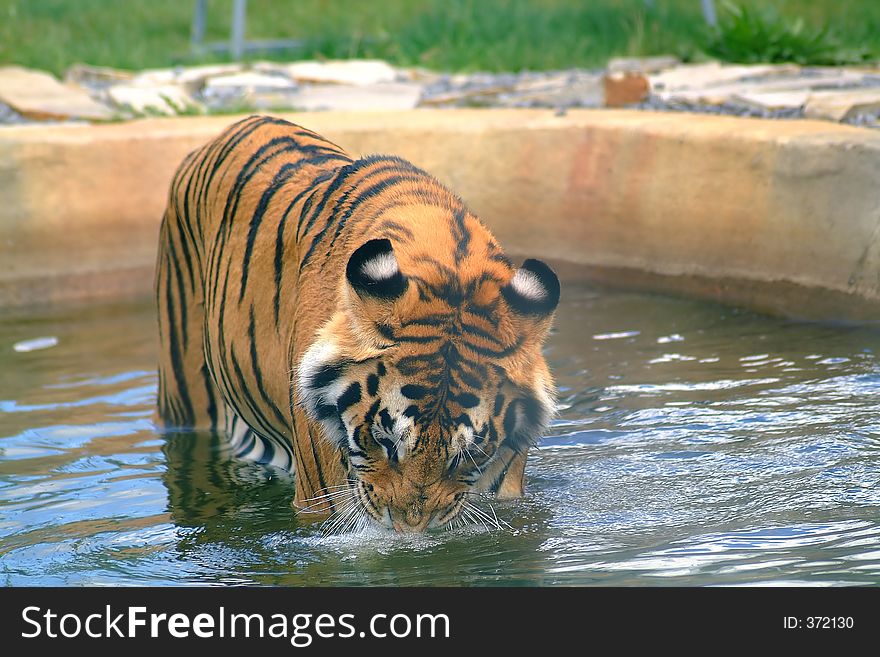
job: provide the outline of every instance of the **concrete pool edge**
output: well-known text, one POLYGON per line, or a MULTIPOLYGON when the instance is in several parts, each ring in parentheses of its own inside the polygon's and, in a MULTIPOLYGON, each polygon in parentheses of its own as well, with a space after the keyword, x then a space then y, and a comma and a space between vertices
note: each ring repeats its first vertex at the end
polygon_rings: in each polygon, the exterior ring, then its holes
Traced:
MULTIPOLYGON (((571 276, 624 286, 703 297, 773 313, 811 319, 871 321, 878 317, 880 294, 880 132, 814 121, 781 121, 624 110, 576 110, 560 115, 550 110, 491 110, 419 110, 403 112, 281 114, 286 118, 320 132, 354 154, 385 152, 404 156, 450 185, 492 229, 508 252, 570 263, 571 276)), ((0 134, 0 306, 95 298, 117 299, 150 293, 157 232, 170 178, 183 156, 240 117, 152 119, 100 126, 70 125, 5 127, 0 134)))

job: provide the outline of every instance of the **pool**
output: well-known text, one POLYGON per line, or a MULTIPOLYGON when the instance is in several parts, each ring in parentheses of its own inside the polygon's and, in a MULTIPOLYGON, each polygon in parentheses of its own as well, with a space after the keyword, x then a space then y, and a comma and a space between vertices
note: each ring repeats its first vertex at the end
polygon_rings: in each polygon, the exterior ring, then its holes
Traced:
POLYGON ((0 321, 0 585, 175 585, 198 584, 344 585, 686 585, 880 585, 880 333, 875 329, 790 322, 701 302, 571 285, 564 286, 557 324, 545 351, 560 388, 561 413, 528 462, 526 496, 518 501, 484 501, 510 528, 477 525, 411 537, 376 530, 325 537, 316 523, 299 523, 291 511, 292 487, 287 475, 255 464, 230 461, 212 436, 187 432, 160 435, 153 422, 156 389, 154 313, 151 302, 10 311, 0 321))

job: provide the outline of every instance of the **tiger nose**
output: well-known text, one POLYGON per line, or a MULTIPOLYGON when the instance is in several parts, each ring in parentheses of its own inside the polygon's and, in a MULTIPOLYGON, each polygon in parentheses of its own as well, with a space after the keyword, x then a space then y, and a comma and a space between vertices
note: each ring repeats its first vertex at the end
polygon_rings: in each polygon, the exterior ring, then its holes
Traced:
POLYGON ((426 529, 430 522, 432 514, 418 509, 408 508, 399 514, 392 513, 392 525, 395 531, 402 533, 417 533, 422 532, 426 529))

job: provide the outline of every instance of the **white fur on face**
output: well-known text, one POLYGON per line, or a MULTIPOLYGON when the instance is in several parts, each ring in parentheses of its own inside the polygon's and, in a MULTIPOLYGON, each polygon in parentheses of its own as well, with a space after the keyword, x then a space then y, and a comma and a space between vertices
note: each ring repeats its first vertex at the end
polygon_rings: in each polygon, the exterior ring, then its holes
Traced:
POLYGON ((367 277, 373 280, 377 281, 389 279, 396 275, 399 270, 398 264, 394 255, 392 252, 385 252, 366 262, 362 265, 362 273, 367 277))
MULTIPOLYGON (((316 388, 310 387, 316 374, 321 368, 334 360, 338 350, 334 342, 319 342, 312 345, 304 354, 297 371, 298 391, 306 412, 312 420, 319 421, 315 411, 321 403, 334 404, 345 388, 347 383, 343 377, 322 388, 316 388)), ((340 444, 346 440, 346 436, 339 434, 340 426, 334 421, 325 420, 320 422, 324 426, 326 437, 336 444, 340 444)))
POLYGON ((511 280, 511 285, 516 292, 521 296, 530 300, 537 301, 543 301, 547 295, 547 292, 537 276, 531 271, 524 269, 518 269, 511 280))

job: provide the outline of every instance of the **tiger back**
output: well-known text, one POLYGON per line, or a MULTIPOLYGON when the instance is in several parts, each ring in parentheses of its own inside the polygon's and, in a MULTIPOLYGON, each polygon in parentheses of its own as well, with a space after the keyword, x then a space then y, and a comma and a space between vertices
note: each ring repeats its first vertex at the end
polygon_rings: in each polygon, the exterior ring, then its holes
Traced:
POLYGON ((156 278, 160 346, 158 412, 165 427, 207 428, 224 434, 237 455, 294 472, 297 505, 345 515, 351 524, 373 522, 405 532, 449 525, 467 506, 468 495, 487 492, 508 496, 521 495, 527 451, 545 429, 554 410, 554 384, 541 352, 560 294, 559 281, 547 265, 532 259, 515 269, 490 232, 457 197, 426 172, 395 156, 352 158, 339 147, 307 129, 276 118, 254 116, 241 121, 186 158, 175 175, 161 229, 156 278))

